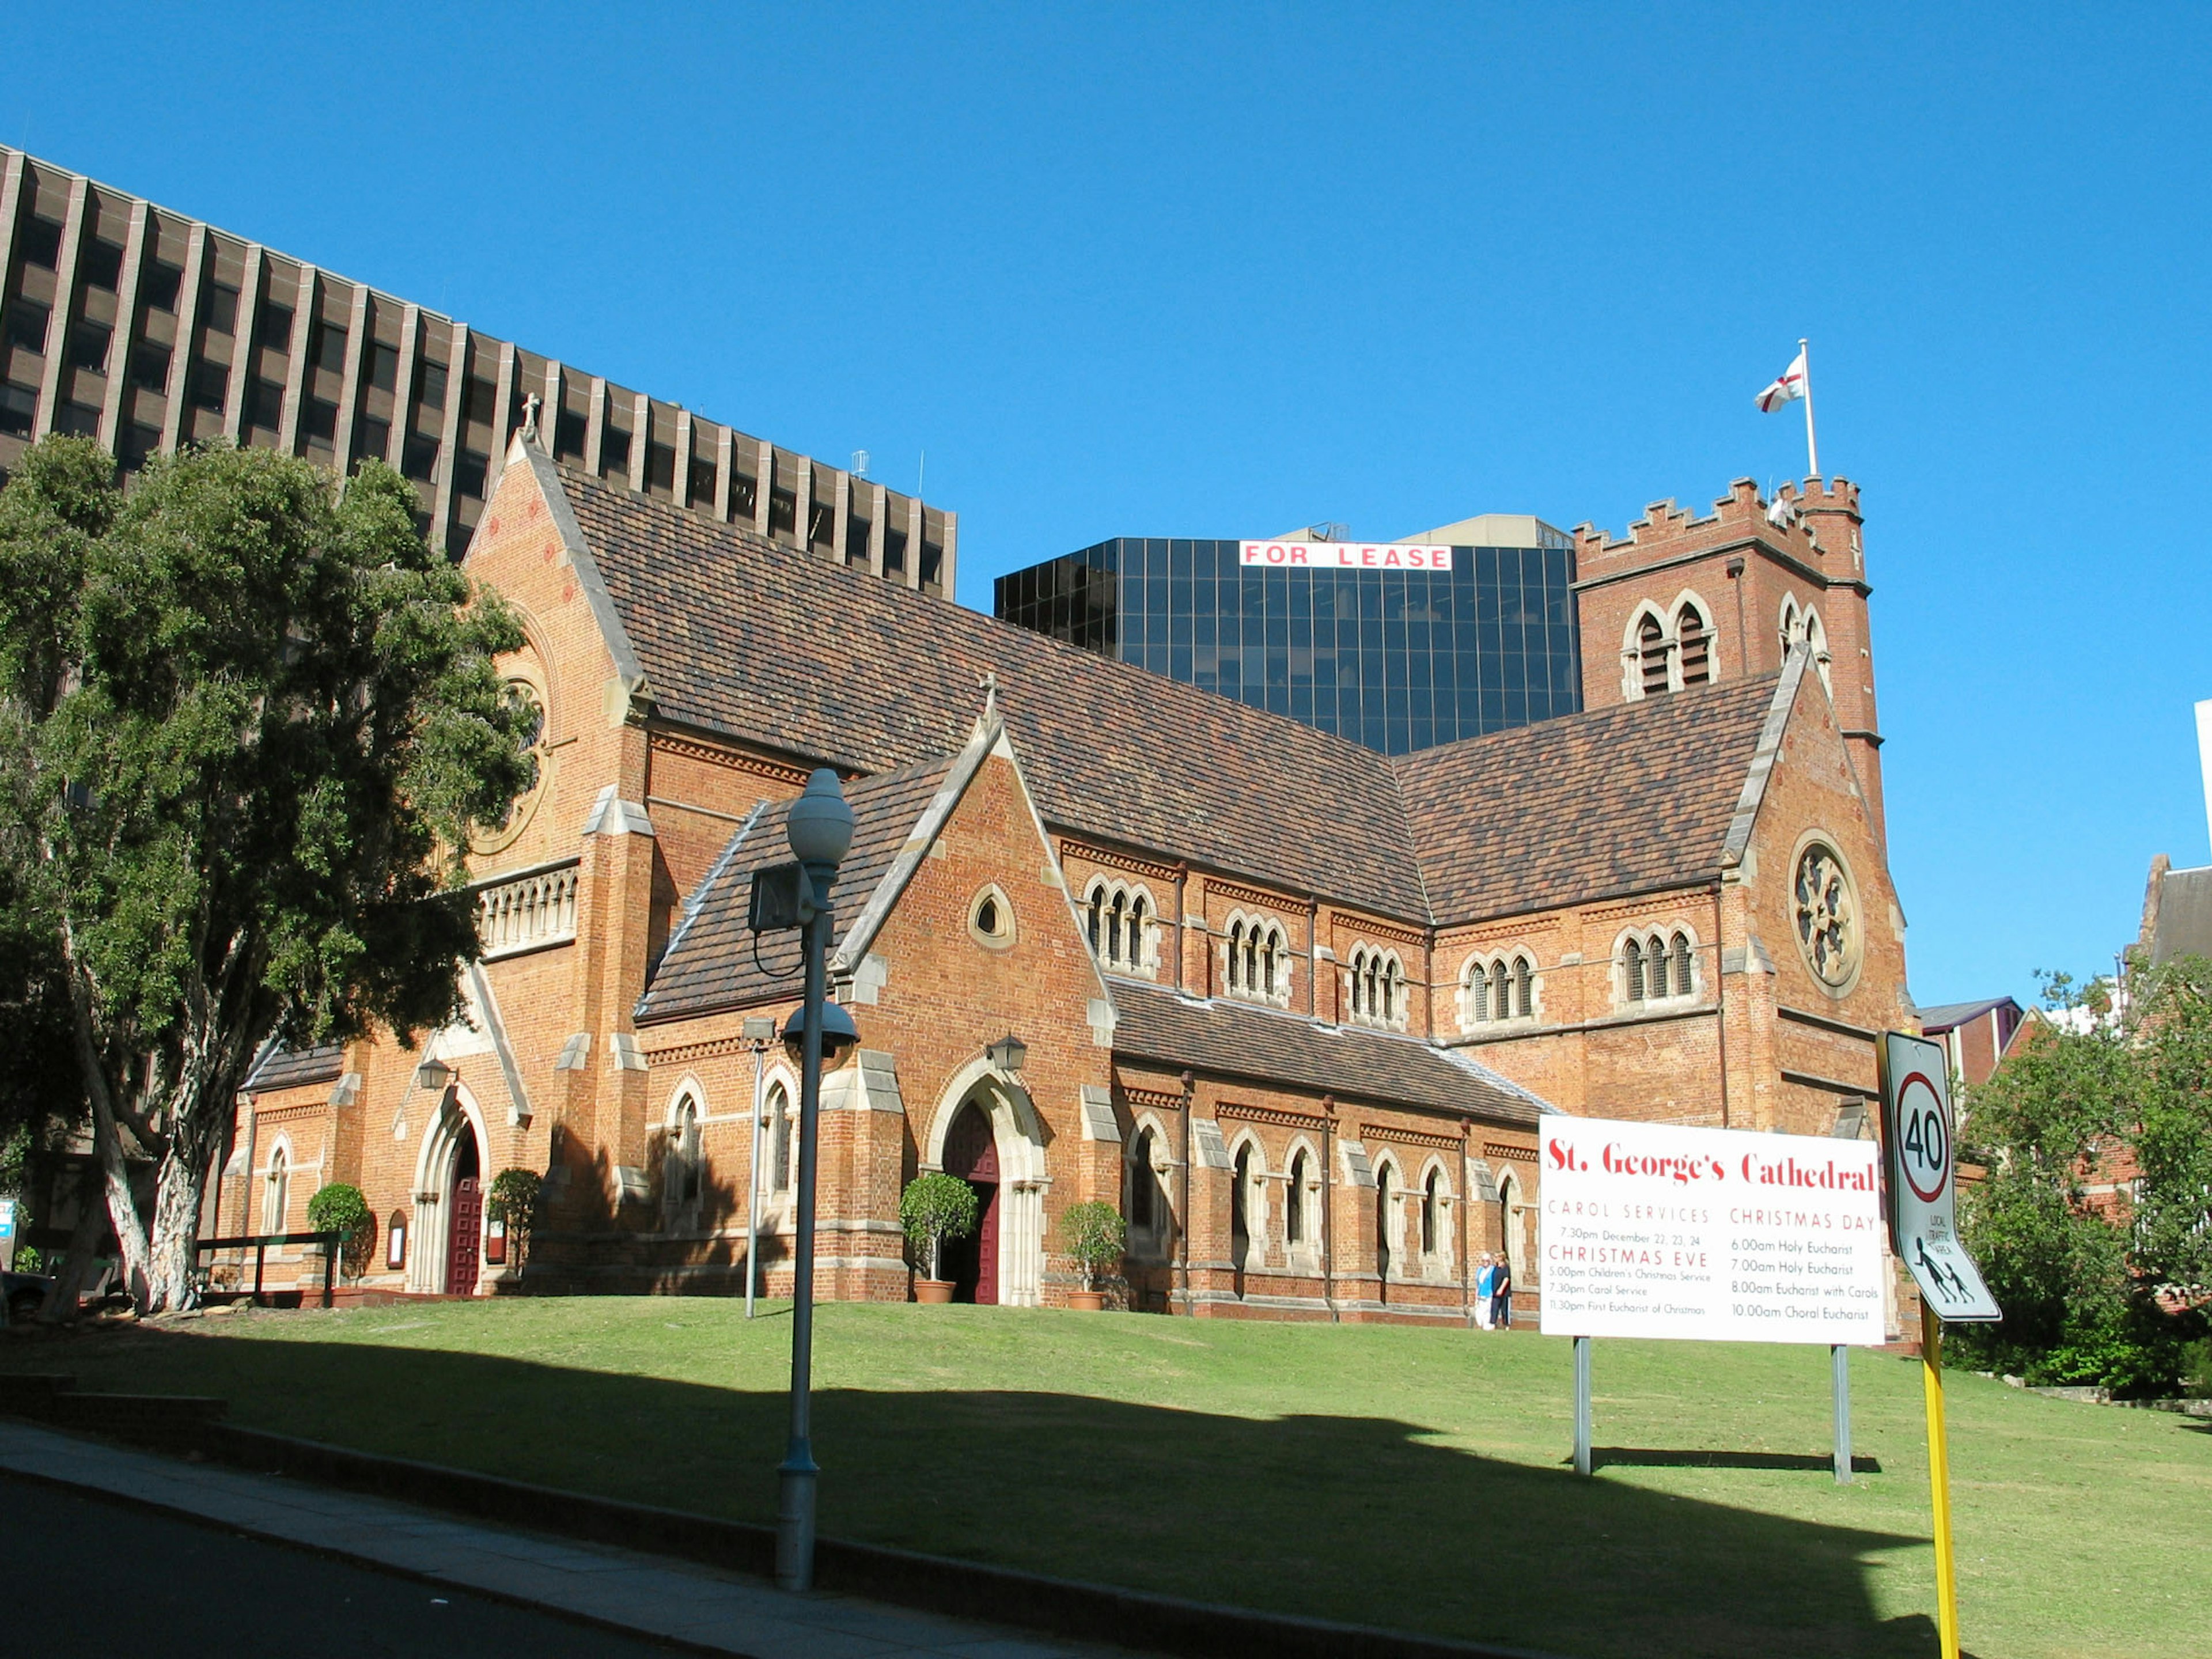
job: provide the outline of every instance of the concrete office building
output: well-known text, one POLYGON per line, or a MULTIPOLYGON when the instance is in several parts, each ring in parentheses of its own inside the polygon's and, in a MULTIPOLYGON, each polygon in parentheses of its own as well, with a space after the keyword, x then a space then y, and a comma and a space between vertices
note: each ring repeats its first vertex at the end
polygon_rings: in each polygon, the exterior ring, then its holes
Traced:
POLYGON ((1575 616, 1575 555, 1571 538, 1528 515, 1483 514, 1406 541, 1451 549, 1449 569, 1390 568, 1295 568, 1243 563, 1238 540, 1117 538, 997 579, 994 610, 1001 619, 1327 731, 1387 754, 1401 754, 1580 711, 1583 676, 1575 616))
POLYGON ((0 147, 0 478, 28 444, 56 430, 94 437, 131 470, 191 441, 222 441, 284 449, 343 472, 365 456, 386 460, 416 483, 426 537, 460 556, 534 394, 550 447, 564 465, 911 587, 950 595, 955 584, 957 515, 701 416, 52 164, 0 147))

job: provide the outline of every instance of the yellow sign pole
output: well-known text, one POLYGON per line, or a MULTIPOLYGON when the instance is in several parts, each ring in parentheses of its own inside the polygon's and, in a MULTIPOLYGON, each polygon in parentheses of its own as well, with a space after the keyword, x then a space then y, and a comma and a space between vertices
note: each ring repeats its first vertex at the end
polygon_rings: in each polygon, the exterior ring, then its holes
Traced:
POLYGON ((1936 1569, 1939 1634, 1942 1659, 1959 1659, 1960 1655, 1947 1443, 1941 1364, 1942 1321, 1923 1298, 1922 1308, 1923 1391, 1928 1422, 1928 1437, 1936 1569))

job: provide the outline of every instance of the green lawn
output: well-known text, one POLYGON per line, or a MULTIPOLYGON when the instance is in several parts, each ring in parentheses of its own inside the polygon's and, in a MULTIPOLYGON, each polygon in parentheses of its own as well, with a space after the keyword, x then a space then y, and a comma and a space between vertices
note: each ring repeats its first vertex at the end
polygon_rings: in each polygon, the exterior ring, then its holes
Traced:
MULTIPOLYGON (((1200 1598, 1498 1641, 1571 1655, 1933 1655, 1933 1572, 1917 1363, 1864 1352, 1853 1356, 1856 1449, 1880 1467, 1839 1489, 1826 1471, 1828 1358, 1825 1349, 1616 1342, 1595 1346, 1596 1480, 1571 1475, 1570 1346, 1540 1335, 1187 1321, 1142 1316, 831 1304, 818 1313, 817 1442, 824 1533, 1200 1598)), ((697 1511, 772 1521, 790 1325, 780 1304, 748 1326, 740 1304, 715 1298, 543 1299, 253 1316, 0 1343, 0 1367, 76 1371, 85 1388, 222 1394, 247 1425, 697 1511)), ((1948 1380, 1965 1644, 1982 1659, 2212 1655, 2212 1434, 2190 1419, 2054 1401, 1955 1373, 1948 1380)))

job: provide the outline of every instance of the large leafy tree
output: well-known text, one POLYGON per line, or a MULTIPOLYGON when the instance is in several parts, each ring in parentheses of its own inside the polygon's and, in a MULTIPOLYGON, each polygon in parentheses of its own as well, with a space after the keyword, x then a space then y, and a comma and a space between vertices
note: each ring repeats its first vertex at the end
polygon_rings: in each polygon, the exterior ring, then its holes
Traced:
POLYGON ((0 767, 5 767, 4 893, 16 925, 52 939, 67 995, 73 1055, 88 1101, 110 1212, 135 1298, 148 1311, 189 1304, 202 1196, 238 1090, 264 1042, 338 1042, 383 1024, 406 1038, 455 1014, 459 969, 478 949, 460 860, 474 829, 501 823, 533 776, 526 705, 506 691, 493 658, 522 641, 513 615, 422 544, 410 485, 373 463, 342 487, 306 462, 255 449, 207 448, 151 464, 125 491, 110 456, 86 441, 60 437, 28 451, 0 495, 0 767), (131 1201, 125 1133, 159 1161, 150 1218, 131 1201))
POLYGON ((2005 1316, 1996 1327, 1964 1327, 1954 1334, 1960 1357, 2054 1383, 2100 1383, 2132 1394, 2170 1387, 2184 1362, 2183 1344, 2202 1330, 2201 1315, 2174 1310, 2207 1282, 2208 1206, 2212 1200, 2212 965, 2194 957, 2159 968, 2132 964, 2123 995, 2106 981, 2077 988, 2058 975, 2049 981, 2049 1018, 2023 1035, 1995 1075, 1969 1095, 1961 1139, 1988 1173, 1965 1193, 1962 1226, 2005 1316))

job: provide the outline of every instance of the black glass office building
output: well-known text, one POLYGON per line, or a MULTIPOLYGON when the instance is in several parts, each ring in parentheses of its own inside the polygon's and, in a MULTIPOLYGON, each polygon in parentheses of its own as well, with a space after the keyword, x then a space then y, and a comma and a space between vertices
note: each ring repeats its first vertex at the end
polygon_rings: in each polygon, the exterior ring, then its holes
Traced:
POLYGON ((1531 546, 1454 546, 1451 570, 1288 569, 1243 566, 1238 540, 1120 538, 999 578, 994 607, 999 618, 1309 724, 1387 753, 1402 753, 1580 710, 1581 672, 1572 592, 1574 552, 1566 536, 1538 524, 1531 546))

